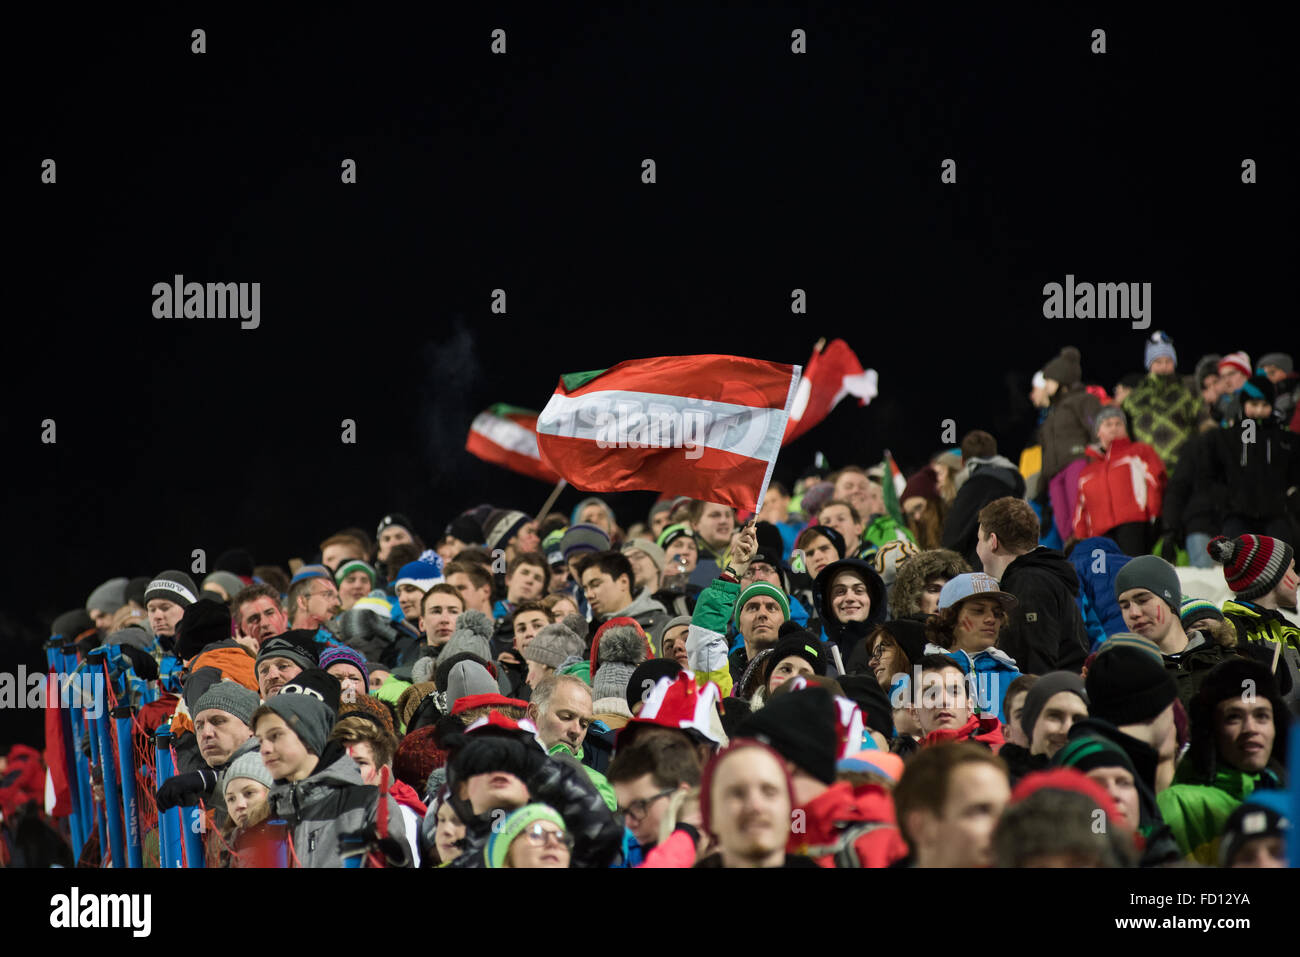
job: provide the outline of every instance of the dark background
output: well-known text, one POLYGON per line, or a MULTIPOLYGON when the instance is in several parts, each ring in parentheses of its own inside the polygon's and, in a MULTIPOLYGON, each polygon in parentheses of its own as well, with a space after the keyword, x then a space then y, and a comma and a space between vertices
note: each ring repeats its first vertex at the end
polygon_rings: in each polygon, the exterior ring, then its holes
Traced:
MULTIPOLYGON (((1042 287, 1047 281, 1152 282, 1153 326, 1173 335, 1184 373, 1206 352, 1293 350, 1294 185, 1289 34, 1270 16, 1218 10, 1211 20, 1112 10, 858 10, 818 4, 694 5, 633 12, 475 5, 422 20, 359 9, 299 12, 293 22, 174 10, 133 20, 24 12, 8 32, 5 180, 9 240, 3 423, 9 556, 3 572, 4 665, 105 578, 189 567, 191 550, 249 546, 259 562, 309 556, 321 539, 347 524, 372 529, 387 510, 405 511, 429 540, 459 511, 485 501, 536 512, 550 488, 468 456, 463 445, 473 415, 497 400, 541 410, 561 374, 651 355, 723 352, 804 364, 816 338, 842 336, 880 377, 880 397, 864 410, 849 401, 781 456, 775 477, 792 481, 821 449, 833 465, 876 462, 888 446, 908 472, 940 448, 940 420, 992 430, 1013 459, 1032 434, 1029 377, 1067 343, 1083 350, 1085 380, 1107 386, 1142 366, 1143 333, 1123 320, 1044 320, 1042 287), (245 332, 236 320, 154 320, 151 287, 179 272, 192 281, 262 282, 262 327, 245 332), (808 291, 808 316, 790 315, 792 288, 808 291), (494 287, 508 292, 508 316, 489 313, 494 287), (508 54, 489 54, 493 28, 507 29, 508 54), (339 442, 341 419, 357 420, 357 445, 339 442), (807 55, 790 53, 791 29, 807 30, 807 55), (340 184, 342 159, 357 160, 357 185, 340 184), (1258 185, 1240 183, 1244 157, 1258 162, 1258 185), (39 182, 43 158, 57 160, 57 185, 39 182), (194 27, 207 29, 207 54, 189 52, 194 27), (939 182, 945 157, 958 161, 957 185, 939 182), (1093 28, 1107 30, 1107 54, 1090 53, 1093 28), (656 159, 658 183, 640 183, 643 158, 656 159), (44 418, 56 419, 57 445, 39 442, 44 418)), ((655 494, 611 496, 624 526, 643 516, 655 494)))

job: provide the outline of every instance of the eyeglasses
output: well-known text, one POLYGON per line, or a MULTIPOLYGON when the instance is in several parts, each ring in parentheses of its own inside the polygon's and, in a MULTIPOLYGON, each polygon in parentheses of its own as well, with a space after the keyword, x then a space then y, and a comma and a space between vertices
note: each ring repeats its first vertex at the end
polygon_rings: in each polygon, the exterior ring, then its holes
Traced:
POLYGON ((868 661, 869 664, 881 660, 884 654, 890 649, 882 642, 872 651, 868 661))
POLYGON ((311 598, 322 597, 332 599, 338 599, 338 592, 334 590, 328 590, 326 591, 314 591, 309 594, 311 598))
POLYGON ((755 563, 750 565, 742 576, 742 580, 751 580, 755 578, 760 574, 767 575, 773 575, 777 572, 773 566, 763 563, 755 563))
POLYGON ((626 817, 637 823, 645 819, 649 806, 656 801, 673 793, 677 787, 669 787, 647 798, 639 799, 631 802, 625 807, 619 807, 614 810, 616 815, 626 817))
POLYGON ((574 838, 567 831, 549 829, 540 821, 534 823, 524 830, 523 834, 533 846, 543 847, 551 840, 567 849, 572 850, 574 843, 574 838))

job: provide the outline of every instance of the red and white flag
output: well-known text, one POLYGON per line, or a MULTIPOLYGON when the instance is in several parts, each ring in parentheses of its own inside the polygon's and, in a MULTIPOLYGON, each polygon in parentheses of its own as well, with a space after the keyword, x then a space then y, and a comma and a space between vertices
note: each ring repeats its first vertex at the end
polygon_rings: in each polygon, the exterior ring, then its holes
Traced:
POLYGON ((797 366, 726 355, 699 355, 626 360, 608 369, 562 376, 553 396, 536 422, 541 459, 575 487, 592 493, 648 489, 754 510, 760 505, 778 455, 801 369, 797 366))
POLYGON ((538 413, 499 403, 478 415, 472 422, 466 444, 466 450, 483 460, 547 482, 557 482, 560 477, 542 461, 538 448, 537 431, 538 413))
POLYGON ((841 399, 848 395, 857 396, 859 406, 866 406, 877 394, 878 375, 874 369, 864 370, 856 355, 842 339, 835 339, 823 349, 815 348, 804 371, 788 421, 783 444, 789 443, 823 420, 841 399))

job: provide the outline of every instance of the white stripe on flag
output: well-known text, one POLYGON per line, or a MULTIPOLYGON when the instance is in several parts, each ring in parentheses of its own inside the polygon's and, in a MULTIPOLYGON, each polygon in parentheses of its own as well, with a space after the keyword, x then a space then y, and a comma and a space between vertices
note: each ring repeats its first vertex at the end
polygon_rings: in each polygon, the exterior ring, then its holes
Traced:
POLYGON ((472 421, 471 429, 495 444, 509 451, 524 455, 540 461, 540 456, 535 433, 513 421, 499 417, 487 412, 482 412, 472 421))
POLYGON ((687 439, 704 447, 772 462, 778 454, 784 428, 785 410, 758 408, 716 401, 710 402, 681 396, 618 390, 589 392, 575 397, 554 394, 538 418, 538 433, 605 442, 636 438, 635 430, 639 427, 644 440, 657 437, 658 443, 649 448, 682 447, 687 439), (638 420, 631 417, 639 413, 643 418, 638 420), (688 413, 694 424, 687 423, 688 413))

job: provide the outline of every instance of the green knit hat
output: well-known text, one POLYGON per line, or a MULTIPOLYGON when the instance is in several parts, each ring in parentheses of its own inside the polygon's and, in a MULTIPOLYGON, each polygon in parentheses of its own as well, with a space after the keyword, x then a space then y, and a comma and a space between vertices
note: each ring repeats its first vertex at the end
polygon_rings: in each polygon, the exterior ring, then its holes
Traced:
POLYGON ((767 582, 760 581, 750 585, 741 592, 736 602, 732 619, 738 624, 739 614, 747 602, 754 597, 760 595, 765 595, 774 599, 782 609, 783 621, 790 621, 790 611, 789 600, 785 593, 775 586, 767 582))
POLYGON ((1223 622, 1224 617, 1220 609, 1211 601, 1201 598, 1184 598, 1181 604, 1180 619, 1185 629, 1189 627, 1196 622, 1209 617, 1223 622))
POLYGON ((352 559, 342 564, 335 573, 335 582, 340 585, 349 574, 356 571, 364 571, 369 576, 373 589, 377 580, 376 570, 368 563, 361 559, 352 559))
POLYGON ((499 827, 494 827, 484 852, 487 868, 504 868, 512 842, 535 822, 544 820, 553 823, 561 829, 567 831, 567 826, 559 813, 546 804, 534 803, 519 808, 506 817, 499 827))

